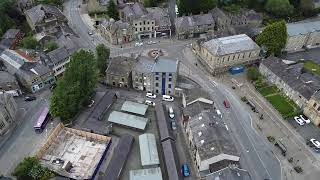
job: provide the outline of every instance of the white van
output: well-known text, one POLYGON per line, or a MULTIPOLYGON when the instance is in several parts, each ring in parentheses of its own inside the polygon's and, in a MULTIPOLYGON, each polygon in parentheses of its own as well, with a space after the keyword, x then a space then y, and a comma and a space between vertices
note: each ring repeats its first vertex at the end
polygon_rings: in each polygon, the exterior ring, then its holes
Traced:
POLYGON ((162 100, 171 102, 175 100, 174 99, 172 96, 168 95, 163 95, 162 98, 162 100))
POLYGON ((217 109, 216 112, 219 117, 222 118, 222 112, 221 114, 220 110, 217 109))

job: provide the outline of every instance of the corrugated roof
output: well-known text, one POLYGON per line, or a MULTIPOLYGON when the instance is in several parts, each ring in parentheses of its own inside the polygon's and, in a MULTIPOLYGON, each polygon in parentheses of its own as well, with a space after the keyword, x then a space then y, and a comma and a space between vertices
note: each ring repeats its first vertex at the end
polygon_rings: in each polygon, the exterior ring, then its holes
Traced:
POLYGON ((154 135, 150 133, 146 133, 139 136, 139 140, 140 152, 141 162, 142 166, 155 165, 161 164, 160 163, 157 148, 155 136, 154 135))
POLYGON ((305 34, 316 31, 320 31, 320 21, 315 21, 313 22, 295 23, 291 23, 287 24, 287 32, 289 36, 293 36, 305 34))
POLYGON ((132 113, 141 115, 145 115, 146 111, 147 111, 148 105, 143 104, 130 101, 125 101, 121 108, 121 111, 124 111, 132 113))
POLYGON ((256 50, 260 48, 250 37, 245 34, 241 34, 239 35, 231 36, 214 39, 208 41, 203 43, 203 47, 213 54, 217 55, 221 55, 232 54, 238 52, 248 51, 252 50, 256 50))
POLYGON ((135 170, 130 170, 130 180, 162 180, 162 175, 160 167, 156 167, 158 168, 141 169, 135 170))
POLYGON ((142 130, 144 130, 147 124, 148 120, 149 119, 141 117, 133 115, 132 115, 125 113, 117 111, 112 111, 108 119, 108 121, 114 123, 130 127, 142 130))

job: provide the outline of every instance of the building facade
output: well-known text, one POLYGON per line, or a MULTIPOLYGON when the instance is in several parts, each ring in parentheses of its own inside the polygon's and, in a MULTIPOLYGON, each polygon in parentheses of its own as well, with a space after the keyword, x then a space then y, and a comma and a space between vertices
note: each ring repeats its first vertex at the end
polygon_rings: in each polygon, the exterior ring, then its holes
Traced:
POLYGON ((0 94, 0 135, 2 135, 9 129, 11 124, 14 123, 15 119, 16 113, 18 109, 17 105, 12 95, 8 94, 0 94))
POLYGON ((122 20, 116 21, 112 20, 108 21, 106 20, 101 22, 98 27, 102 36, 109 42, 112 44, 117 45, 128 43, 134 40, 134 35, 135 37, 134 30, 134 29, 129 23, 125 22, 120 21, 122 20))
POLYGON ((304 51, 306 49, 320 47, 320 21, 313 21, 315 22, 311 22, 291 23, 287 24, 287 32, 288 34, 286 46, 285 45, 284 51, 288 52, 289 53, 300 51, 304 51))
POLYGON ((14 96, 19 96, 21 93, 21 91, 17 81, 16 81, 15 77, 7 72, 3 71, 0 71, 0 92, 8 93, 13 95, 14 96))
POLYGON ((315 125, 319 127, 320 123, 320 90, 315 93, 314 94, 308 102, 305 108, 304 109, 304 113, 315 125))
POLYGON ((251 38, 244 34, 232 36, 214 39, 204 42, 199 41, 193 44, 193 48, 195 53, 200 59, 200 60, 205 66, 213 75, 226 71, 232 67, 244 64, 251 64, 257 62, 260 58, 259 54, 260 52, 260 48, 251 38))

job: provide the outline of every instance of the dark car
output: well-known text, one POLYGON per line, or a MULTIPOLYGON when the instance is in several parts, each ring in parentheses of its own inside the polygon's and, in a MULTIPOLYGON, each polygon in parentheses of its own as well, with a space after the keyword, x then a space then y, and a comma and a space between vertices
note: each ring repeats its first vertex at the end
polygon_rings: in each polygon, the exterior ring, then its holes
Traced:
POLYGON ((36 100, 36 97, 32 96, 26 96, 25 99, 25 101, 32 101, 36 100))
POLYGON ((230 104, 228 100, 224 100, 224 102, 223 103, 226 108, 230 108, 230 104))

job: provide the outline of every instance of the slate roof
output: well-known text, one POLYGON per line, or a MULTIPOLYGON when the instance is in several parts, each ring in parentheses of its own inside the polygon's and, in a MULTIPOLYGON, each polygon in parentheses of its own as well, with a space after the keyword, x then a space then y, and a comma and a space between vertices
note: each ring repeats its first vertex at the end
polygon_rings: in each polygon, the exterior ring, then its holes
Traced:
POLYGON ((231 54, 239 52, 255 50, 260 49, 260 48, 251 38, 244 34, 239 34, 241 35, 237 35, 219 38, 210 40, 203 43, 202 46, 208 50, 210 52, 215 55, 224 55, 231 54))
POLYGON ((46 14, 48 14, 52 15, 56 17, 64 17, 63 13, 55 6, 49 5, 44 5, 40 4, 30 9, 25 12, 26 16, 28 16, 30 20, 32 25, 35 26, 36 24, 41 22, 45 18, 46 14))
POLYGON ((124 111, 129 112, 135 114, 141 115, 145 115, 146 112, 148 108, 148 105, 143 104, 130 101, 125 101, 122 106, 121 109, 121 111, 124 111))
POLYGON ((154 60, 150 58, 144 56, 141 56, 137 57, 137 62, 134 67, 134 70, 139 72, 146 73, 151 73, 154 65, 154 60))
POLYGON ((155 24, 158 26, 162 27, 167 26, 171 26, 171 23, 169 15, 168 10, 167 8, 153 7, 149 8, 146 8, 146 9, 148 12, 150 16, 151 17, 155 20, 155 24))
MULTIPOLYGON (((181 176, 179 162, 177 158, 178 156, 177 151, 175 146, 174 141, 173 141, 169 139, 162 142, 161 143, 162 147, 162 151, 164 155, 164 162, 166 167, 168 178, 166 179, 172 180, 181 180, 182 178, 181 176)), ((163 178, 165 179, 167 178, 163 178)))
POLYGON ((114 34, 119 30, 128 29, 130 28, 130 24, 126 22, 124 22, 120 20, 116 21, 111 21, 105 20, 101 22, 101 26, 102 26, 106 29, 112 34, 114 34))
POLYGON ((118 57, 111 58, 109 64, 108 68, 106 69, 106 73, 109 74, 121 76, 127 76, 131 73, 135 59, 131 58, 132 57, 116 56, 118 57))
POLYGON ((202 112, 208 111, 209 112, 213 106, 213 105, 201 102, 197 102, 193 103, 189 105, 184 108, 183 109, 183 115, 186 116, 193 117, 202 112))
POLYGON ((207 25, 214 24, 215 22, 211 14, 207 13, 209 14, 196 15, 192 16, 186 16, 178 17, 175 22, 175 27, 179 30, 181 30, 185 28, 190 28, 196 26, 207 25))
POLYGON ((313 97, 316 101, 320 102, 320 90, 319 90, 315 93, 314 93, 313 97))
POLYGON ((222 169, 213 173, 207 175, 201 178, 204 180, 252 180, 252 179, 248 171, 241 169, 240 169, 236 167, 229 167, 222 169))
POLYGON ((7 72, 3 71, 0 71, 0 84, 15 83, 17 82, 14 76, 13 76, 7 72))
POLYGON ((300 93, 303 97, 309 100, 314 93, 318 90, 320 89, 320 77, 307 72, 305 73, 302 72, 303 64, 301 63, 290 65, 284 63, 281 59, 274 57, 270 57, 262 61, 262 64, 266 66, 267 68, 281 79, 293 89, 300 93))
POLYGON ((15 40, 13 39, 2 39, 0 42, 0 47, 4 49, 9 49, 12 45, 15 40))
POLYGON ((155 62, 152 72, 169 72, 176 73, 178 68, 178 65, 179 61, 175 60, 168 59, 161 57, 159 57, 157 61, 156 59, 155 62))
POLYGON ((125 16, 125 17, 129 17, 133 19, 139 18, 148 13, 146 9, 141 3, 137 2, 133 4, 128 4, 122 9, 124 10, 122 10, 125 16))
POLYGON ((91 113, 89 119, 99 120, 103 120, 101 118, 103 117, 103 113, 109 109, 110 107, 114 102, 114 97, 116 97, 116 96, 114 92, 106 92, 94 108, 94 109, 91 113))
POLYGON ((215 7, 215 8, 209 11, 209 12, 213 17, 216 21, 218 18, 219 18, 223 20, 224 21, 230 21, 230 19, 224 11, 223 11, 219 8, 215 7))
POLYGON ((293 23, 288 23, 287 26, 287 32, 289 36, 294 36, 301 35, 316 31, 320 31, 320 21, 314 21, 312 22, 293 23))
POLYGON ((165 114, 163 105, 161 104, 163 103, 157 103, 155 108, 156 112, 157 122, 159 130, 160 137, 160 141, 164 141, 168 139, 176 140, 175 139, 173 135, 173 133, 170 129, 169 131, 169 121, 166 119, 167 115, 168 114, 165 114))
POLYGON ((194 89, 186 90, 184 94, 185 94, 186 104, 187 104, 196 100, 200 98, 202 98, 212 101, 212 97, 210 96, 208 92, 201 88, 192 88, 194 89))
POLYGON ((66 60, 71 54, 70 55, 66 48, 62 47, 63 48, 59 48, 52 51, 48 53, 47 54, 51 61, 55 64, 57 64, 61 62, 66 60))
POLYGON ((10 29, 6 31, 6 33, 1 37, 4 39, 12 39, 16 38, 16 35, 21 31, 18 29, 10 29))

